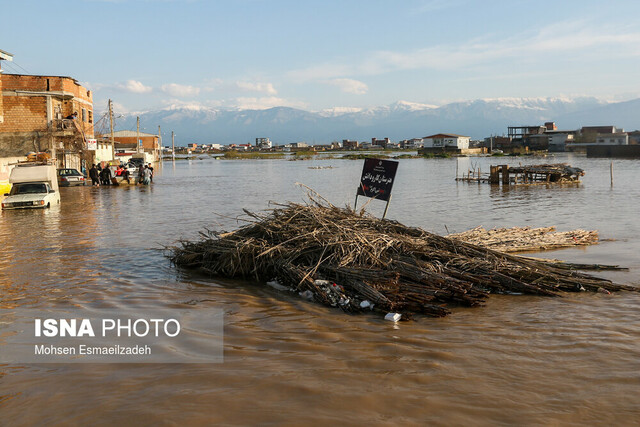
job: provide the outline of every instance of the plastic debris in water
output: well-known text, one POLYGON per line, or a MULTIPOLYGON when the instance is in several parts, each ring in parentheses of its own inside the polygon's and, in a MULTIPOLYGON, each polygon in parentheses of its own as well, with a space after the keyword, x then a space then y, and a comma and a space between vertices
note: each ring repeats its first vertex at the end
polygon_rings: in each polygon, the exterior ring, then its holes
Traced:
POLYGON ((299 293, 299 295, 303 298, 308 300, 312 300, 314 296, 313 292, 309 290, 305 290, 305 291, 299 293))
POLYGON ((609 295, 612 293, 606 289, 605 289, 601 287, 600 287, 596 290, 600 293, 607 294, 605 295, 609 295))
POLYGON ((276 280, 272 281, 269 281, 265 284, 273 288, 281 291, 290 290, 290 288, 286 286, 282 285, 276 280))
POLYGON ((364 300, 360 303, 360 307, 363 308, 363 309, 372 307, 371 303, 367 300, 364 300))
POLYGON ((403 316, 399 313, 387 313, 384 319, 387 320, 395 322, 398 322, 401 318, 403 316))

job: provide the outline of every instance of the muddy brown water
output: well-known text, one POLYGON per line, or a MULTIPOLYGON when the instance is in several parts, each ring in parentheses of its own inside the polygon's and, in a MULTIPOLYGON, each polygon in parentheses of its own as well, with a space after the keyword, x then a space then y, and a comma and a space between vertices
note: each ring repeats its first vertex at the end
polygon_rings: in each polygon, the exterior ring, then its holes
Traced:
MULTIPOLYGON (((276 160, 229 161, 206 159, 163 164, 150 187, 62 188, 62 205, 51 210, 3 212, 0 218, 0 305, 1 309, 73 307, 82 310, 142 304, 205 310, 224 309, 224 364, 54 364, 0 366, 0 424, 141 425, 269 424, 528 425, 637 425, 640 419, 640 294, 572 294, 560 299, 529 296, 492 296, 482 308, 454 308, 452 315, 441 319, 423 317, 396 325, 375 315, 350 316, 253 283, 211 279, 175 271, 157 249, 180 238, 192 238, 205 227, 235 228, 240 209, 262 210, 271 201, 302 201, 305 193, 293 183, 304 182, 338 205, 352 204, 363 161, 329 160, 296 161, 276 160), (313 166, 333 166, 325 169, 308 169, 313 166)), ((563 155, 545 159, 519 158, 401 159, 388 217, 441 234, 463 231, 476 226, 557 226, 559 230, 598 229, 602 239, 615 239, 590 247, 556 251, 542 255, 584 263, 620 264, 630 268, 629 272, 606 272, 601 275, 623 283, 640 284, 639 160, 614 160, 614 186, 610 186, 610 160, 563 155), (455 172, 476 168, 488 171, 491 164, 540 163, 566 161, 587 171, 580 186, 506 188, 454 182, 455 172)), ((384 208, 381 201, 368 206, 378 216, 384 208)))

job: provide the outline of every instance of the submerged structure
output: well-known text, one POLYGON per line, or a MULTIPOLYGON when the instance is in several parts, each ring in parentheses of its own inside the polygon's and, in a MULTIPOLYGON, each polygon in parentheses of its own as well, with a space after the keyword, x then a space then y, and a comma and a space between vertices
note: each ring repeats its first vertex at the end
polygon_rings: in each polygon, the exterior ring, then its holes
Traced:
POLYGON ((490 171, 488 175, 484 175, 479 171, 469 171, 468 174, 461 177, 456 177, 456 181, 477 182, 486 182, 492 184, 516 185, 543 184, 575 183, 580 181, 580 177, 584 176, 585 172, 581 168, 572 167, 564 162, 557 164, 526 165, 512 166, 504 165, 490 166, 490 171))

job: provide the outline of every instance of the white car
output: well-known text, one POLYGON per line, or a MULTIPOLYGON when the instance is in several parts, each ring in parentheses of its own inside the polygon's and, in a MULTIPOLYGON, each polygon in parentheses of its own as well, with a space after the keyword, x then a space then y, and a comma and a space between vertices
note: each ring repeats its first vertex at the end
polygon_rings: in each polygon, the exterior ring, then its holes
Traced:
POLYGON ((4 195, 8 196, 2 202, 2 209, 43 208, 47 208, 53 205, 61 203, 59 193, 46 182, 26 182, 24 183, 17 183, 13 185, 11 192, 4 195))

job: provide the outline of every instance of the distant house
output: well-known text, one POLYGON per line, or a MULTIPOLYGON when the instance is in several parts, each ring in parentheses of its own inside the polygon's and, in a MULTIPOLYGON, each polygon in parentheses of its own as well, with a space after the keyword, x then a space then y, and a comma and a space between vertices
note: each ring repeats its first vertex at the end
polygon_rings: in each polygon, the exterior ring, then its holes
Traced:
POLYGON ((268 149, 272 148, 272 143, 269 138, 256 138, 256 142, 255 144, 257 148, 262 149, 268 149))
POLYGON ((423 138, 412 138, 414 139, 404 140, 400 141, 399 144, 400 148, 405 149, 414 149, 421 148, 424 146, 424 142, 423 138))
POLYGON ((548 140, 548 150, 555 152, 561 152, 565 151, 565 147, 567 143, 573 142, 574 138, 574 134, 569 132, 557 133, 549 133, 548 140))
POLYGON ((357 149, 359 146, 359 144, 357 140, 353 140, 343 139, 342 142, 342 147, 345 149, 357 149))
POLYGON ((453 134, 445 134, 441 133, 439 134, 432 135, 423 138, 424 148, 463 149, 468 149, 469 147, 470 137, 461 135, 453 134))
POLYGON ((309 146, 307 143, 303 142, 297 142, 289 144, 291 149, 302 149, 309 148, 309 146))
POLYGON ((632 145, 640 145, 640 132, 639 130, 635 130, 635 131, 628 132, 629 144, 632 145))
POLYGON ((386 149, 387 148, 390 146, 390 139, 388 138, 379 139, 375 138, 372 138, 371 145, 374 146, 379 146, 386 149))
POLYGON ((581 128, 573 143, 571 144, 572 148, 577 148, 589 146, 606 145, 629 145, 629 134, 622 129, 615 126, 588 126, 581 128))

